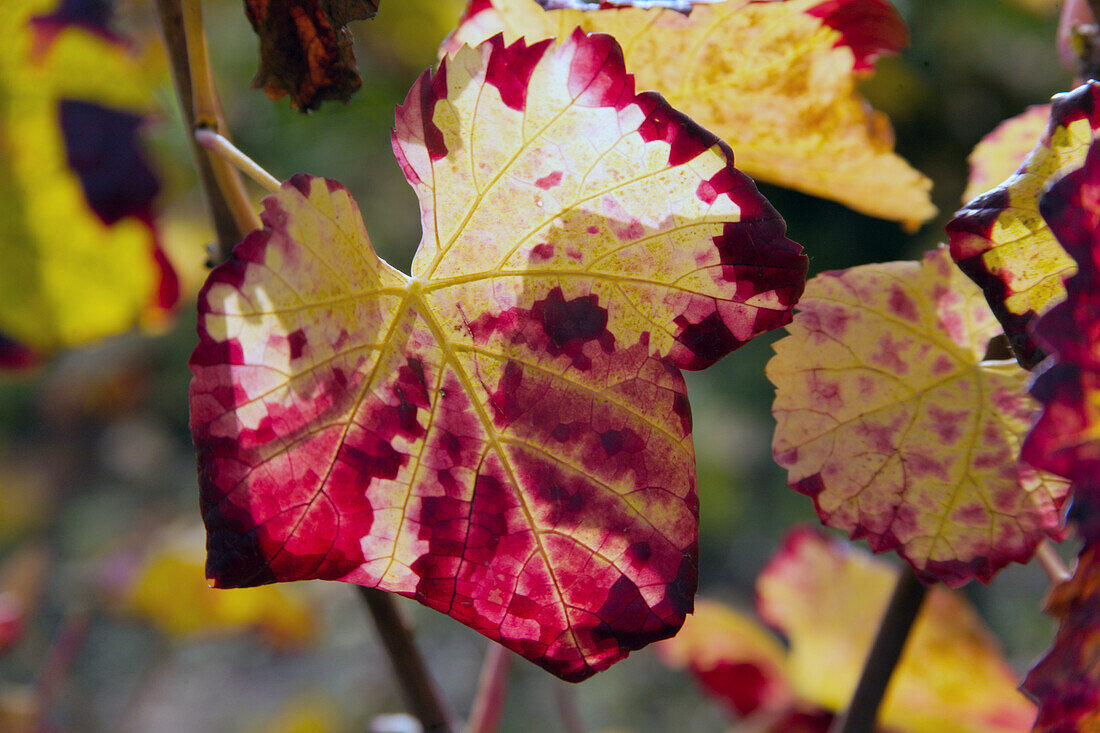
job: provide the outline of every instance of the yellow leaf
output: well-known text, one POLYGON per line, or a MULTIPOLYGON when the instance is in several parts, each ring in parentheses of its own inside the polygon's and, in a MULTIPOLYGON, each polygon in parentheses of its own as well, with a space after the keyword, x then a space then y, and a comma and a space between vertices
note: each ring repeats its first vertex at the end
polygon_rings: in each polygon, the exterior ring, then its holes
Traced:
POLYGON ((628 69, 637 77, 639 88, 656 89, 684 112, 726 140, 735 152, 738 167, 756 178, 835 200, 865 214, 900 221, 912 229, 937 213, 929 198, 931 182, 893 152, 893 132, 886 116, 873 110, 856 92, 857 83, 878 53, 898 50, 907 40, 904 25, 891 6, 881 0, 849 0, 838 4, 812 0, 754 3, 741 0, 696 5, 688 16, 668 9, 543 10, 532 0, 473 1, 461 25, 444 45, 446 51, 464 43, 472 45, 503 30, 507 42, 519 37, 565 39, 574 27, 614 35, 623 46, 628 69))
MULTIPOLYGON (((843 710, 850 701, 877 628, 896 581, 896 571, 866 554, 830 541, 812 530, 794 530, 757 581, 758 610, 763 619, 790 639, 790 652, 786 661, 789 681, 798 696, 833 710, 843 710)), ((878 722, 884 729, 908 733, 987 733, 1030 730, 1036 708, 1017 690, 1016 676, 1001 657, 996 643, 964 596, 936 587, 929 591, 884 699, 878 722)))
POLYGON ((0 22, 0 134, 0 253, 5 265, 0 277, 0 334, 41 353, 107 336, 140 323, 157 324, 175 300, 174 276, 156 245, 149 206, 157 183, 130 145, 140 114, 150 108, 151 81, 145 60, 127 51, 116 39, 69 22, 46 32, 41 21, 54 8, 48 0, 18 0, 6 4, 0 22), (101 154, 109 147, 112 166, 124 158, 134 169, 94 170, 92 184, 82 179, 80 166, 106 166, 101 154), (140 189, 134 203, 119 200, 124 182, 140 189), (67 142, 64 129, 66 117, 71 124, 72 139, 67 142), (83 123, 91 116, 104 123, 96 128, 83 123), (93 196, 87 186, 98 186, 93 196))
POLYGON ((189 533, 172 536, 154 546, 145 557, 122 596, 121 608, 145 619, 167 634, 186 637, 198 634, 233 633, 257 629, 274 644, 281 646, 298 646, 310 640, 314 633, 313 615, 304 599, 294 588, 286 586, 267 586, 246 589, 216 590, 210 587, 205 577, 201 535, 189 533))

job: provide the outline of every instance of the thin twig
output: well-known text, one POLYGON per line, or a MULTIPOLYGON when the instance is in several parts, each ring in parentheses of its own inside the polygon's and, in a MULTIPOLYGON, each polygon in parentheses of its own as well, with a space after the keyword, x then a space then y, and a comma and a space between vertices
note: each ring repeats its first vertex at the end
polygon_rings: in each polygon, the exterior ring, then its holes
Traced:
POLYGON ((1053 585, 1056 585, 1070 580, 1072 575, 1058 554, 1049 540, 1043 540, 1036 549, 1035 557, 1053 585))
POLYGON ((195 131, 195 137, 201 146, 215 154, 251 178, 257 183, 272 193, 277 193, 282 186, 279 181, 220 134, 210 129, 201 128, 195 131))
POLYGON ((583 722, 576 704, 575 687, 566 683, 555 681, 554 686, 554 693, 562 723, 562 728, 565 733, 583 733, 584 729, 583 722))
POLYGON ((508 674, 512 654, 500 644, 489 642, 479 678, 478 684, 465 733, 495 733, 499 727, 507 688, 508 674))
POLYGON ((864 666, 860 679, 847 711, 836 719, 830 729, 830 733, 869 733, 873 730, 880 704, 926 594, 927 589, 907 565, 901 573, 864 666))
POLYGON ((458 729, 449 710, 443 701, 422 657, 415 645, 411 631, 402 618, 391 594, 372 588, 357 586, 378 630, 396 674, 405 700, 410 710, 420 721, 426 732, 433 733, 452 733, 458 729))
MULTIPOLYGON (((218 263, 227 259, 234 245, 250 231, 260 227, 258 218, 246 194, 240 177, 232 167, 205 152, 192 137, 191 147, 199 174, 199 181, 211 213, 217 239, 213 260, 218 263)), ((193 59, 203 71, 204 77, 209 78, 209 65, 206 59, 205 43, 201 34, 201 17, 196 19, 195 7, 188 12, 191 28, 191 36, 197 36, 195 54, 190 54, 184 14, 181 0, 156 0, 155 4, 183 119, 189 132, 195 128, 197 122, 195 109, 192 67, 193 59)), ((224 133, 225 128, 217 101, 212 84, 205 83, 201 86, 205 91, 209 108, 214 110, 214 127, 224 133)))

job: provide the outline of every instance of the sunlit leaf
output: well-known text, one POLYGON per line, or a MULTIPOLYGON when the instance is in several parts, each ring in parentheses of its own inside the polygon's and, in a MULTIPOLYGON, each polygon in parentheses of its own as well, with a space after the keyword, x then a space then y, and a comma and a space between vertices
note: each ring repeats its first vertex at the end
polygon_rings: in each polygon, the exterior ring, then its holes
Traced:
POLYGON ((262 89, 274 100, 289 94, 293 105, 303 111, 315 108, 326 99, 346 101, 363 84, 356 70, 352 35, 346 24, 352 21, 373 18, 378 12, 379 0, 244 0, 246 13, 260 40, 260 67, 253 81, 254 86, 262 89))
POLYGON ((313 637, 315 624, 312 612, 298 590, 289 586, 271 586, 225 590, 210 589, 203 570, 201 539, 188 533, 171 533, 152 546, 119 592, 118 608, 142 618, 167 634, 180 637, 258 631, 279 648, 299 646, 313 637))
POLYGON ((199 453, 203 511, 209 534, 208 573, 222 588, 304 578, 341 579, 410 596, 455 618, 567 679, 580 680, 651 641, 674 633, 691 607, 696 581, 696 497, 689 411, 680 368, 702 369, 762 331, 784 324, 802 288, 806 260, 784 235, 784 224, 748 178, 731 167, 729 149, 650 93, 637 94, 613 39, 577 33, 562 45, 490 42, 462 50, 418 81, 397 114, 393 149, 420 202, 424 234, 408 277, 376 258, 349 193, 335 182, 298 175, 265 201, 264 228, 239 244, 231 261, 213 272, 200 298, 200 343, 192 357, 191 428, 199 453))
POLYGON ((1076 264, 1076 273, 1065 282, 1066 297, 1038 319, 1035 328, 1043 346, 1054 351, 1032 386, 1032 393, 1043 405, 1042 413, 1024 444, 1023 457, 1032 464, 1072 479, 1073 501, 1070 516, 1085 542, 1073 579, 1054 588, 1046 610, 1061 621, 1053 648, 1028 675, 1024 688, 1040 702, 1038 733, 1093 731, 1100 727, 1100 565, 1100 360, 1100 311, 1097 292, 1100 285, 1100 198, 1100 146, 1092 145, 1082 166, 1057 181, 1041 198, 1040 212, 1056 238, 1076 264))
POLYGON ((1089 82, 1072 92, 1054 96, 1048 129, 1016 174, 966 205, 947 226, 952 256, 961 269, 982 288, 1021 363, 1029 369, 1041 361, 1043 354, 1028 329, 1034 318, 1065 297, 1062 280, 1073 272, 1073 263, 1058 244, 1039 214, 1039 196, 1050 182, 1082 165, 1100 122, 1100 84, 1089 82))
POLYGON ((1100 146, 1092 145, 1083 166, 1054 184, 1042 199, 1042 215, 1060 244, 1076 264, 1076 273, 1064 283, 1069 297, 1056 305, 1037 321, 1036 331, 1046 346, 1054 350, 1056 356, 1033 384, 1033 395, 1043 403, 1043 413, 1025 443, 1024 458, 1034 465, 1071 479, 1078 485, 1096 485, 1100 474, 1100 307, 1100 201, 1096 195, 1100 178, 1100 146))
POLYGON ((741 0, 695 5, 688 15, 672 9, 618 8, 629 3, 601 4, 602 9, 545 11, 532 0, 472 0, 462 23, 443 48, 452 49, 463 43, 474 44, 502 30, 509 41, 519 36, 564 38, 576 27, 613 34, 624 46, 628 67, 637 75, 639 87, 659 90, 673 104, 723 138, 734 150, 738 166, 753 177, 841 202, 857 211, 917 226, 937 212, 929 200, 930 181, 893 153, 893 133, 887 117, 873 110, 855 93, 858 79, 872 70, 875 57, 897 51, 907 43, 907 30, 892 6, 884 0, 792 0, 760 3, 741 0))
POLYGON ((1017 172, 1047 129, 1051 112, 1051 105, 1036 105, 1030 107, 1024 112, 1001 123, 978 143, 968 157, 970 173, 966 188, 962 196, 963 204, 968 202, 985 192, 996 187, 1017 172))
POLYGON ((1055 587, 1047 603, 1047 612, 1059 619, 1060 626, 1052 649, 1029 673, 1022 687, 1039 701, 1039 714, 1035 729, 1036 733, 1088 733, 1100 728, 1100 591, 1099 544, 1092 544, 1083 551, 1072 579, 1055 587))
POLYGON ((766 372, 778 389, 773 411, 778 421, 773 447, 777 462, 789 470, 789 485, 812 498, 823 523, 846 530, 853 538, 865 537, 875 552, 896 549, 925 581, 941 580, 954 587, 976 577, 986 582, 1009 561, 1028 561, 1040 539, 1060 526, 1058 509, 1066 490, 1064 481, 1040 474, 1017 460, 1020 444, 1035 405, 1024 392, 1025 372, 1012 361, 983 361, 989 339, 1000 331, 979 290, 953 267, 945 248, 927 254, 922 262, 893 262, 824 273, 811 280, 787 337, 778 342, 766 372))
POLYGON ((112 334, 138 324, 159 324, 178 297, 175 275, 157 244, 152 224, 152 203, 158 187, 135 139, 142 119, 153 99, 147 63, 108 31, 90 25, 100 19, 99 11, 80 15, 81 3, 66 3, 52 15, 50 2, 22 0, 6 5, 0 21, 4 42, 0 51, 0 228, 3 268, 0 274, 0 363, 16 365, 32 363, 38 355, 112 334))

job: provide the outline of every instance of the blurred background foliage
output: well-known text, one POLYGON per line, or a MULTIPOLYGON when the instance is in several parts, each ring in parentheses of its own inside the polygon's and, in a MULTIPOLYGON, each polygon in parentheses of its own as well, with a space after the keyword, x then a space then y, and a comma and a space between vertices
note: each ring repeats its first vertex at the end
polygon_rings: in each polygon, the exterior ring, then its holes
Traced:
MULTIPOLYGON (((34 373, 0 376, 0 729, 12 730, 43 715, 53 731, 363 731, 374 715, 403 709, 387 663, 356 595, 343 584, 317 582, 220 593, 205 588, 194 460, 187 427, 188 357, 195 341, 194 294, 204 278, 205 244, 211 237, 172 91, 166 82, 159 93, 163 111, 146 132, 164 182, 160 205, 166 246, 182 275, 185 303, 173 328, 157 335, 131 334, 56 358, 34 373)), ((1071 81, 1054 57, 1055 2, 1032 0, 895 0, 910 28, 913 44, 899 58, 883 59, 862 92, 894 121, 899 152, 934 180, 939 217, 910 237, 895 224, 866 218, 833 203, 761 185, 809 254, 811 272, 916 256, 943 240, 942 226, 960 204, 971 147, 1000 121, 1067 89, 1071 81)), ((257 43, 238 1, 204 2, 213 62, 230 129, 237 144, 279 179, 301 171, 335 178, 352 189, 378 252, 397 267, 407 268, 420 235, 416 202, 389 149, 393 111, 459 15, 461 0, 388 0, 374 21, 353 24, 363 87, 347 105, 333 102, 306 116, 250 87, 257 64, 257 43)), ((771 388, 762 374, 775 336, 761 338, 704 373, 688 375, 693 408, 701 501, 701 593, 751 609, 754 579, 788 526, 815 519, 810 500, 785 488, 783 472, 771 462, 771 388)), ((571 691, 587 730, 710 731, 726 726, 722 713, 684 675, 664 668, 648 649, 571 691)), ((1003 642, 1010 662, 1022 672, 1049 643, 1054 628, 1037 610, 1048 582, 1036 568, 1013 566, 984 588, 974 584, 966 590, 1003 642)), ((485 644, 477 634, 411 602, 400 603, 414 620, 428 662, 456 711, 467 711, 485 644)), ((515 662, 503 730, 560 730, 559 699, 565 686, 523 661, 515 662)), ((126 0, 120 26, 143 43, 159 44, 148 3, 126 0)))

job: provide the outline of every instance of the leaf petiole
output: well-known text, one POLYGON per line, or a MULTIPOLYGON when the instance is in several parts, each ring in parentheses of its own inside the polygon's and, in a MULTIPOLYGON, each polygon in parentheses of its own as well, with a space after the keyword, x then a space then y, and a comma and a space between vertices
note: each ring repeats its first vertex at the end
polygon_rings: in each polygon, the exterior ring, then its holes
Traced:
POLYGON ((226 138, 214 130, 206 128, 199 128, 194 133, 195 139, 199 144, 239 170, 271 193, 277 193, 282 186, 279 181, 236 147, 226 138))
POLYGON ((1053 544, 1048 540, 1043 540, 1036 548, 1035 557, 1053 585, 1057 585, 1070 580, 1072 574, 1055 550, 1053 544))

